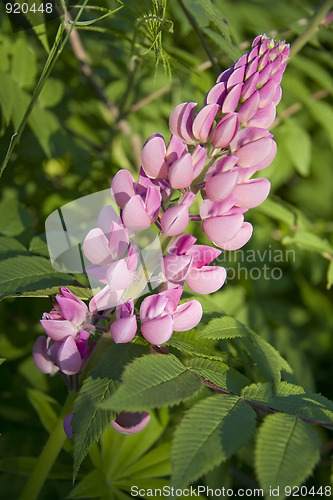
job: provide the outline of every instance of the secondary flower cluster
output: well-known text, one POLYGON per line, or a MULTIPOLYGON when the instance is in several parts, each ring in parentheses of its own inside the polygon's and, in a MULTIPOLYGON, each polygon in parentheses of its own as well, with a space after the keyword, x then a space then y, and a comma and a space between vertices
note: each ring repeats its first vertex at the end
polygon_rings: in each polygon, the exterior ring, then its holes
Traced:
MULTIPOLYGON (((281 80, 290 46, 261 35, 254 39, 251 50, 218 77, 216 85, 207 93, 203 108, 195 115, 196 102, 186 102, 178 105, 171 114, 169 124, 172 135, 167 145, 161 134, 156 133, 149 137, 142 149, 142 164, 137 183, 128 170, 120 170, 111 181, 111 196, 114 204, 105 207, 100 213, 96 227, 87 234, 82 246, 84 256, 90 263, 86 269, 88 275, 100 289, 87 306, 64 287, 54 301, 52 312, 44 314, 41 323, 48 337, 38 337, 33 354, 35 363, 42 372, 52 374, 58 370, 67 376, 80 372, 93 350, 94 342, 89 341, 90 330, 102 329, 110 333, 115 343, 128 343, 139 333, 153 346, 158 346, 168 341, 174 332, 190 330, 200 322, 202 311, 200 302, 193 300, 180 304, 184 283, 195 293, 205 294, 217 291, 224 283, 226 276, 225 268, 209 265, 225 250, 235 250, 242 247, 252 235, 252 225, 244 220, 244 212, 264 202, 271 186, 267 179, 251 177, 258 171, 270 165, 276 155, 276 144, 268 129, 275 119, 275 108, 281 98, 281 80), (144 259, 136 239, 137 235, 151 227, 155 228, 156 234, 160 239, 160 258, 151 257, 147 270, 143 271, 142 263, 144 259), (198 221, 208 239, 219 248, 196 244, 196 238, 185 232, 189 221, 198 221), (189 213, 195 198, 200 200, 199 213, 189 213), (146 285, 154 281, 158 289, 147 293, 146 285), (135 313, 135 301, 142 294, 146 295, 135 313), (99 319, 107 320, 107 327, 97 327, 99 319)), ((149 419, 148 413, 118 415, 113 427, 122 432, 135 432, 145 426, 149 419)), ((69 436, 71 431, 69 415, 65 424, 69 436)))

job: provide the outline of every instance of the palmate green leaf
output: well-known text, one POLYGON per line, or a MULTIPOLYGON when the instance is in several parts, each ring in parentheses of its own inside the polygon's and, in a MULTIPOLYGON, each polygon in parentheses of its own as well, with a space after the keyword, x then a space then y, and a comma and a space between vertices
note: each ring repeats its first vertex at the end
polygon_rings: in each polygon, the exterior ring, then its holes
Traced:
MULTIPOLYGON (((5 458, 0 460, 0 471, 26 476, 30 476, 34 469, 38 461, 38 458, 32 457, 13 457, 9 458, 5 458)), ((55 463, 52 467, 47 479, 51 479, 72 480, 72 467, 57 463, 55 463)))
POLYGON ((272 380, 275 386, 281 381, 281 370, 285 370, 291 374, 292 371, 287 362, 283 359, 275 348, 258 335, 252 332, 250 336, 247 338, 242 339, 242 344, 247 350, 252 358, 256 363, 258 369, 265 379, 272 380))
POLYGON ((199 339, 203 338, 214 339, 229 339, 233 338, 246 337, 250 334, 250 330, 244 325, 233 318, 228 316, 223 316, 221 317, 212 319, 208 324, 198 335, 199 339))
POLYGON ((310 172, 311 152, 311 139, 306 130, 298 125, 296 120, 288 120, 283 125, 283 133, 281 138, 292 162, 298 173, 304 176, 308 176, 310 172))
MULTIPOLYGON (((89 472, 75 488, 70 493, 67 498, 70 499, 95 498, 100 498, 104 495, 110 495, 111 491, 111 487, 106 483, 104 475, 102 471, 98 469, 94 469, 93 471, 89 472)), ((108 498, 113 498, 112 496, 108 496, 108 498)))
POLYGON ((224 38, 228 42, 223 48, 232 60, 239 58, 241 54, 237 49, 237 48, 232 46, 229 26, 223 18, 223 13, 209 0, 194 0, 194 4, 195 3, 200 6, 207 15, 211 22, 217 27, 224 38))
POLYGON ((320 448, 321 442, 317 431, 308 424, 291 415, 276 413, 266 417, 258 432, 255 451, 255 469, 261 487, 267 492, 272 488, 280 487, 280 494, 277 498, 285 498, 284 490, 285 486, 292 486, 302 484, 312 472, 320 457, 320 448))
POLYGON ((319 424, 332 430, 333 426, 333 402, 329 400, 320 394, 316 394, 306 390, 300 386, 291 384, 284 381, 280 383, 275 392, 272 389, 271 384, 267 383, 261 384, 252 384, 242 389, 241 396, 245 399, 276 410, 292 414, 304 419, 315 424, 319 424))
POLYGON ((233 318, 228 316, 212 319, 204 329, 203 331, 198 334, 198 338, 221 339, 233 339, 234 343, 240 349, 245 349, 256 363, 259 371, 265 378, 273 381, 276 386, 281 379, 281 370, 291 373, 293 372, 287 362, 281 357, 277 350, 262 338, 244 325, 233 318))
POLYGON ((72 421, 74 448, 74 479, 75 479, 81 463, 87 454, 92 444, 100 438, 105 430, 110 424, 111 420, 115 417, 114 413, 110 410, 104 411, 99 410, 100 403, 113 393, 115 389, 114 381, 107 378, 97 378, 87 377, 74 404, 74 415, 72 421))
POLYGON ((292 211, 283 205, 281 201, 277 199, 268 198, 256 209, 272 218, 286 223, 291 227, 295 222, 295 216, 292 211))
POLYGON ((34 408, 38 415, 42 423, 46 430, 50 433, 53 429, 58 419, 58 416, 55 410, 56 407, 58 411, 60 410, 59 405, 52 397, 38 390, 29 388, 27 392, 28 399, 34 408))
POLYGON ((23 233, 27 227, 29 227, 33 219, 32 213, 26 209, 24 205, 19 202, 15 195, 5 193, 5 195, 0 202, 0 213, 7 215, 0 217, 0 232, 5 236, 10 237, 14 237, 19 235, 23 233))
POLYGON ((9 257, 13 257, 18 255, 19 254, 29 254, 27 248, 22 245, 19 241, 13 238, 6 237, 2 236, 0 236, 0 256, 1 260, 9 257))
POLYGON ((196 480, 230 456, 249 439, 255 429, 256 421, 256 413, 246 402, 236 396, 222 395, 218 394, 204 399, 191 408, 185 415, 175 433, 173 441, 171 454, 172 474, 171 482, 174 487, 183 488, 196 480))
POLYGON ((119 380, 125 364, 147 351, 145 347, 133 344, 121 344, 117 345, 113 343, 105 350, 104 354, 92 370, 89 377, 85 381, 74 404, 74 416, 72 420, 74 447, 74 477, 75 479, 81 463, 87 454, 93 443, 99 439, 110 424, 115 415, 112 410, 100 410, 100 404, 113 393, 115 389, 115 385, 119 380))
POLYGON ((323 239, 316 235, 312 233, 305 231, 297 231, 293 237, 286 237, 281 241, 285 244, 289 244, 292 243, 303 249, 320 253, 328 253, 333 255, 333 247, 327 240, 323 239))
POLYGON ((328 267, 327 274, 327 289, 330 290, 333 283, 333 260, 331 260, 328 267))
POLYGON ((49 258, 49 253, 47 244, 45 234, 41 234, 43 235, 34 236, 31 240, 29 246, 29 251, 34 254, 43 256, 49 258))
POLYGON ((202 383, 196 375, 187 370, 185 366, 173 355, 154 354, 145 356, 138 359, 126 367, 122 378, 122 382, 115 394, 101 406, 105 409, 112 409, 116 411, 142 411, 158 407, 176 405, 190 397, 202 388, 202 383))
POLYGON ((194 358, 189 361, 188 367, 198 375, 206 380, 219 387, 230 392, 237 394, 249 383, 249 379, 236 370, 224 363, 219 361, 200 358, 194 358))
POLYGON ((189 332, 175 332, 170 339, 166 344, 167 345, 177 349, 181 352, 191 355, 201 356, 210 359, 214 359, 222 361, 222 360, 226 359, 227 355, 216 348, 213 342, 207 339, 198 339, 198 331, 193 330, 189 332))
POLYGON ((11 257, 0 261, 0 300, 7 296, 15 296, 23 294, 25 292, 29 292, 57 286, 65 286, 71 284, 73 280, 70 275, 55 271, 48 260, 42 257, 20 255, 16 257, 11 257))

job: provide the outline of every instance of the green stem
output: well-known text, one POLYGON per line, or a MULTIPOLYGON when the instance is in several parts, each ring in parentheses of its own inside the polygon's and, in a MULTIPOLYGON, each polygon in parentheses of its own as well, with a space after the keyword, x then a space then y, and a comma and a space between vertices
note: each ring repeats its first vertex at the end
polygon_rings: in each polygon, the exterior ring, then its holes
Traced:
POLYGON ((48 57, 33 93, 32 98, 20 124, 18 129, 11 137, 6 154, 0 169, 0 179, 6 167, 15 148, 19 141, 32 112, 36 104, 42 90, 57 60, 64 48, 68 40, 71 33, 79 19, 88 1, 89 0, 84 0, 74 21, 70 25, 70 29, 68 29, 66 36, 63 38, 66 28, 65 20, 62 20, 57 32, 54 43, 48 57))
POLYGON ((300 35, 296 39, 293 43, 290 50, 290 57, 292 57, 300 51, 317 31, 320 25, 333 6, 333 0, 326 0, 313 18, 306 30, 300 35))
POLYGON ((63 429, 63 421, 66 415, 71 412, 73 403, 77 394, 75 391, 69 393, 65 403, 54 428, 47 442, 27 483, 20 497, 20 500, 33 500, 37 499, 40 492, 58 455, 62 448, 66 439, 66 436, 63 429))

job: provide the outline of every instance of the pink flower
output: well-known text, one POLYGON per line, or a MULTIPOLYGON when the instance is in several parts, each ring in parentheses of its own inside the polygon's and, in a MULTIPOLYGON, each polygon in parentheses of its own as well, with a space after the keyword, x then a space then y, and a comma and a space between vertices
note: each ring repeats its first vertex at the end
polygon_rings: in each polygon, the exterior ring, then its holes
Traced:
POLYGON ((207 294, 217 291, 223 284, 226 278, 226 273, 225 269, 219 266, 208 266, 211 262, 221 254, 221 251, 211 247, 203 245, 195 245, 196 238, 187 233, 176 238, 169 247, 163 262, 164 274, 169 281, 175 284, 181 285, 185 282, 192 291, 202 294, 207 294))
POLYGON ((117 306, 116 311, 116 321, 111 324, 111 335, 113 339, 116 343, 126 343, 131 341, 134 337, 136 333, 137 329, 137 324, 136 317, 134 314, 134 303, 133 299, 129 299, 128 301, 124 303, 117 306))
POLYGON ((195 194, 188 192, 181 204, 170 208, 162 215, 161 219, 161 223, 162 231, 168 236, 174 236, 178 235, 184 231, 189 222, 189 208, 195 198, 195 194))
POLYGON ((81 328, 82 323, 85 321, 88 311, 86 304, 75 296, 67 287, 61 287, 61 294, 56 294, 56 302, 54 302, 54 308, 48 313, 44 313, 40 321, 45 331, 49 337, 55 341, 61 341, 70 336, 74 338, 81 328))
POLYGON ((200 304, 197 300, 192 300, 182 305, 178 305, 183 289, 181 286, 173 289, 164 291, 158 294, 149 296, 144 299, 141 305, 140 310, 141 330, 142 334, 151 344, 158 345, 162 344, 168 340, 172 335, 173 331, 183 331, 190 330, 199 323, 202 315, 202 308, 200 304))
POLYGON ((116 431, 122 434, 134 434, 139 432, 145 428, 148 424, 150 420, 150 416, 149 413, 145 412, 129 413, 131 412, 122 412, 117 415, 115 421, 111 421, 111 425, 116 431))
POLYGON ((111 194, 120 208, 122 208, 122 220, 125 226, 130 229, 135 231, 142 230, 149 228, 151 224, 155 222, 158 216, 161 204, 161 197, 160 190, 153 185, 151 185, 146 189, 141 186, 137 186, 131 174, 126 170, 120 170, 113 179, 111 185, 111 194))

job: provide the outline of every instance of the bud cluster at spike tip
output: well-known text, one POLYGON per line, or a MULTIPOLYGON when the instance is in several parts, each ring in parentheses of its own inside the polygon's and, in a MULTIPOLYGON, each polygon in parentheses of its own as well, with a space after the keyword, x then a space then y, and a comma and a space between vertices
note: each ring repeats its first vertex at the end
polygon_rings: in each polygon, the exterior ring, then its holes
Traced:
MULTIPOLYGON (((88 276, 100 285, 100 291, 90 300, 89 307, 64 286, 53 302, 53 310, 43 315, 41 323, 47 335, 38 338, 33 349, 33 360, 42 373, 53 374, 60 370, 65 377, 79 374, 94 350, 96 340, 92 338, 99 330, 110 336, 116 344, 131 342, 136 335, 141 335, 151 346, 151 353, 168 349, 160 346, 169 340, 174 331, 181 332, 194 328, 201 320, 203 310, 199 301, 193 300, 180 304, 184 284, 197 294, 208 294, 217 291, 225 283, 226 271, 222 266, 209 265, 225 250, 236 250, 245 245, 252 235, 252 225, 244 220, 244 212, 264 202, 270 190, 269 180, 252 176, 271 164, 276 154, 276 144, 268 129, 275 119, 276 107, 282 96, 280 84, 289 53, 289 45, 261 35, 254 39, 251 50, 218 77, 216 84, 208 91, 202 109, 196 113, 197 102, 186 102, 178 105, 171 113, 169 122, 171 137, 167 144, 162 134, 155 133, 147 139, 142 150, 142 163, 137 183, 129 171, 119 170, 111 182, 111 198, 119 208, 119 215, 110 204, 101 210, 95 227, 86 235, 82 247, 85 258, 91 263, 86 269, 88 276), (140 278, 142 255, 135 241, 136 233, 146 230, 153 226, 163 241, 160 261, 152 264, 154 268, 145 280, 157 280, 156 292, 150 291, 135 312, 136 297, 131 294, 140 278), (196 238, 185 231, 190 221, 199 222, 207 238, 218 247, 196 244, 196 238), (201 193, 199 213, 191 213, 192 204, 201 193), (99 327, 99 320, 103 320, 103 326, 99 327)), ((143 412, 134 414, 121 412, 112 423, 113 428, 122 433, 134 433, 144 428, 149 420, 149 413, 143 412)), ((70 438, 72 414, 68 414, 64 423, 65 432, 70 438)))

